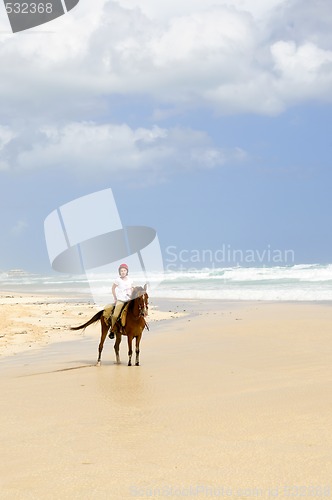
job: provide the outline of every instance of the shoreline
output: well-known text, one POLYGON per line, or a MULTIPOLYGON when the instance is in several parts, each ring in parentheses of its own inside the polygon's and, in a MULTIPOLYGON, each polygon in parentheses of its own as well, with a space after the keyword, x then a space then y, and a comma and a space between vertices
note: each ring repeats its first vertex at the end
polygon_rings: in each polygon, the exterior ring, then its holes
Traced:
MULTIPOLYGON (((53 343, 74 341, 82 337, 98 337, 100 330, 99 324, 93 325, 84 330, 73 332, 69 328, 86 321, 102 308, 90 302, 78 301, 74 298, 68 298, 63 295, 59 296, 22 293, 17 294, 4 292, 0 292, 0 306, 2 313, 0 328, 0 359, 5 360, 17 355, 34 350, 39 350, 53 343)), ((172 311, 167 301, 154 305, 150 300, 149 322, 157 325, 161 322, 170 321, 181 317, 187 313, 179 311, 177 306, 172 311)))
MULTIPOLYGON (((84 331, 70 331, 69 327, 79 323, 83 323, 97 311, 101 309, 90 301, 78 301, 76 297, 61 295, 54 295, 6 292, 0 292, 0 307, 2 311, 2 321, 0 325, 0 359, 5 360, 11 357, 34 350, 40 350, 53 343, 74 341, 82 337, 92 337, 97 341, 99 333, 99 325, 92 326, 84 331)), ((288 306, 313 308, 318 307, 332 307, 332 301, 292 301, 200 299, 188 299, 150 298, 150 307, 148 319, 148 324, 152 324, 154 329, 158 330, 168 323, 174 320, 179 320, 183 317, 194 318, 206 313, 216 310, 224 310, 228 308, 232 310, 244 309, 261 305, 262 307, 275 306, 279 307, 288 306)))

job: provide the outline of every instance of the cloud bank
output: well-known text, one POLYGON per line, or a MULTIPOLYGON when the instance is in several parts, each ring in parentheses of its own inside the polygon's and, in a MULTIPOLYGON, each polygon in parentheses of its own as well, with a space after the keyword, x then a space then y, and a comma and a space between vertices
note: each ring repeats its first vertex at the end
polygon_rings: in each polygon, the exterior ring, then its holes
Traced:
POLYGON ((223 2, 209 1, 162 2, 158 8, 162 14, 156 15, 155 2, 127 0, 109 1, 97 0, 93 6, 82 1, 72 13, 52 22, 53 33, 46 33, 51 25, 35 31, 35 35, 2 35, 0 48, 1 68, 1 98, 9 100, 22 101, 22 110, 32 108, 28 104, 29 99, 46 100, 45 95, 67 101, 74 100, 77 107, 85 100, 114 94, 152 96, 156 101, 189 106, 207 106, 221 113, 254 113, 271 115, 279 113, 294 104, 311 99, 330 102, 332 97, 332 80, 331 15, 328 0, 320 0, 314 9, 311 1, 275 1, 265 8, 266 2, 238 0, 231 6, 223 2), (24 87, 16 84, 21 77, 26 83, 24 87))
POLYGON ((318 0, 313 7, 312 0, 274 0, 269 2, 258 0, 236 0, 231 4, 218 0, 169 0, 156 4, 155 0, 96 0, 92 2, 82 2, 69 14, 29 32, 15 35, 8 33, 6 14, 0 15, 0 98, 2 114, 0 120, 0 169, 26 169, 65 163, 73 167, 93 161, 99 169, 109 168, 136 171, 142 168, 158 169, 215 167, 244 158, 246 154, 240 150, 226 151, 215 146, 206 133, 176 126, 162 128, 161 121, 189 109, 207 109, 222 115, 249 113, 274 116, 297 104, 315 101, 330 103, 332 99, 332 37, 330 28, 332 17, 329 0, 318 0), (141 99, 142 104, 142 122, 153 118, 154 125, 135 128, 126 123, 118 123, 109 115, 105 121, 105 103, 117 97, 141 99), (150 104, 144 111, 145 98, 150 104))
POLYGON ((31 131, 24 130, 15 133, 6 128, 6 142, 2 148, 2 169, 22 170, 52 167, 70 169, 80 174, 94 175, 98 172, 112 174, 119 178, 128 173, 136 174, 149 171, 163 177, 175 172, 219 167, 227 163, 245 162, 247 154, 239 148, 224 150, 215 146, 210 138, 205 132, 177 127, 167 129, 158 127, 132 129, 126 124, 119 125, 111 124, 99 124, 92 122, 72 122, 60 127, 50 125, 31 131))

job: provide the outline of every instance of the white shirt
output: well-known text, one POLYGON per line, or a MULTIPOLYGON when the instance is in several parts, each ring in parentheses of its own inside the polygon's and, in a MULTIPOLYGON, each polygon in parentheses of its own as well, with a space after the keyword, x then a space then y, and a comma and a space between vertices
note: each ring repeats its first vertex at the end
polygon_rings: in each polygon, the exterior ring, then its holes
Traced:
POLYGON ((132 287, 132 280, 127 276, 124 278, 119 277, 113 282, 116 286, 115 293, 118 301, 119 300, 125 302, 131 299, 132 287))

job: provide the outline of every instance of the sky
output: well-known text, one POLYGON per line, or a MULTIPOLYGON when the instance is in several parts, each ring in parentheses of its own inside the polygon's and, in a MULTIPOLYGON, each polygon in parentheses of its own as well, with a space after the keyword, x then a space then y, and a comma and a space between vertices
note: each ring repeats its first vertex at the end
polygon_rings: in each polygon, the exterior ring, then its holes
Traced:
MULTIPOLYGON (((293 261, 279 264, 332 263, 331 209, 332 95, 332 13, 329 0, 180 0, 95 0, 91 2, 81 0, 73 10, 52 22, 12 35, 4 7, 0 4, 0 231, 1 237, 0 270, 20 268, 33 272, 50 272, 51 268, 45 243, 44 220, 50 212, 66 202, 111 186, 123 225, 148 225, 157 231, 166 266, 171 257, 181 264, 180 255, 190 255, 207 250, 217 252, 225 248, 246 251, 293 251, 293 261)), ((201 267, 210 264, 201 257, 201 267)), ((226 259, 223 266, 236 264, 226 259)))

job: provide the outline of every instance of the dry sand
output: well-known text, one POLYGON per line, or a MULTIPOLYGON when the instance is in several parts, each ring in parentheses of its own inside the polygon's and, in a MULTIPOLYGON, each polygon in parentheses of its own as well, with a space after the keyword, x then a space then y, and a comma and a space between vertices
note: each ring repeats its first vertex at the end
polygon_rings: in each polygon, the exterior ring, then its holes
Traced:
MULTIPOLYGON (((100 308, 87 302, 78 302, 73 299, 67 299, 51 296, 4 293, 0 293, 1 322, 0 327, 0 356, 15 355, 24 351, 38 348, 56 342, 63 342, 73 340, 87 334, 91 334, 91 330, 73 332, 69 330, 70 326, 81 324, 94 315, 100 308)), ((154 305, 150 308, 149 321, 156 322, 182 316, 184 312, 174 311, 158 311, 154 305)))
POLYGON ((0 433, 1 444, 0 499, 64 499, 183 498, 327 498, 332 495, 332 369, 332 308, 330 304, 309 304, 198 302, 163 303, 164 317, 155 311, 150 331, 144 333, 141 348, 141 367, 127 367, 126 344, 122 344, 122 365, 115 365, 112 342, 108 340, 105 346, 102 367, 95 366, 99 333, 99 326, 90 327, 85 336, 76 333, 66 342, 66 326, 83 322, 95 312, 91 305, 53 303, 50 314, 46 314, 50 304, 49 300, 21 298, 8 299, 17 302, 10 313, 3 297, 0 335, 5 335, 2 351, 0 433), (32 335, 30 343, 16 343, 14 325, 20 338, 32 335), (45 329, 49 345, 39 349, 31 347, 45 342, 45 329), (191 315, 175 319, 184 310, 191 315), (39 329, 38 338, 33 336, 36 325, 39 329))

